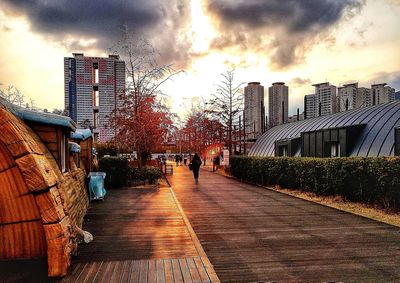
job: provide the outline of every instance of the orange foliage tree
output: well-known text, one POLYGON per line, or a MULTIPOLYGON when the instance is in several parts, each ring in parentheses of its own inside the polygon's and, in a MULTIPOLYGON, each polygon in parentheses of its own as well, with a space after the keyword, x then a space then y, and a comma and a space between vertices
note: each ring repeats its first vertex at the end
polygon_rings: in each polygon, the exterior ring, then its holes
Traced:
POLYGON ((119 99, 116 111, 115 110, 111 120, 112 125, 115 130, 114 142, 121 147, 127 147, 137 152, 138 162, 139 166, 142 166, 151 152, 158 148, 172 128, 172 115, 169 110, 162 102, 163 94, 160 89, 161 85, 167 81, 174 75, 178 73, 173 70, 171 65, 160 65, 157 61, 157 53, 151 45, 145 39, 127 35, 117 46, 115 52, 119 54, 124 58, 126 65, 127 85, 123 95, 119 99))

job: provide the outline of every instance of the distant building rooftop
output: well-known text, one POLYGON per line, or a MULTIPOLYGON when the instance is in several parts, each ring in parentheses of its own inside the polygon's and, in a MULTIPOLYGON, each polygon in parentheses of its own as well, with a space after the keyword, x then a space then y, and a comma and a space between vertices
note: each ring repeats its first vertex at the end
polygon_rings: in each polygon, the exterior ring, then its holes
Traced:
POLYGON ((394 101, 394 102, 367 107, 355 109, 347 111, 276 126, 266 131, 257 141, 251 149, 249 153, 250 156, 275 156, 277 145, 282 144, 289 139, 296 141, 291 146, 296 148, 291 156, 313 156, 311 155, 301 155, 305 152, 303 147, 305 144, 313 146, 317 157, 317 150, 325 150, 334 142, 341 143, 341 134, 343 134, 343 144, 341 144, 341 148, 345 147, 346 155, 340 156, 365 157, 392 156, 395 155, 395 148, 400 148, 400 140, 395 140, 395 129, 400 127, 400 101, 394 101))

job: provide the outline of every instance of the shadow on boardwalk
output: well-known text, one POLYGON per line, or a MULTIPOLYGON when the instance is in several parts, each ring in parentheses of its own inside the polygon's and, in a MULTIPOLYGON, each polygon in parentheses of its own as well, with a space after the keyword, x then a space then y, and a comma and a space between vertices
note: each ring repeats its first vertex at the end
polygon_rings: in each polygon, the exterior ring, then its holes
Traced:
POLYGON ((85 218, 84 229, 94 234, 94 241, 89 244, 83 244, 79 247, 77 256, 68 276, 62 280, 66 282, 219 282, 207 258, 196 249, 196 244, 185 222, 178 205, 169 187, 159 188, 127 188, 110 190, 105 201, 92 202, 85 218))
MULTIPOLYGON (((203 252, 199 252, 199 244, 186 223, 172 192, 168 186, 158 188, 126 188, 109 190, 104 201, 97 201, 91 202, 85 220, 83 229, 93 234, 95 240, 88 244, 81 244, 78 249, 78 254, 74 259, 68 275, 60 281, 65 282, 185 282, 219 282, 217 277, 208 259, 203 252)), ((0 272, 0 282, 48 282, 45 260, 25 262, 8 262, 0 266, 8 269, 8 272, 0 272)))
POLYGON ((173 189, 202 245, 222 282, 284 281, 319 282, 326 281, 391 282, 400 280, 400 229, 395 227, 269 190, 239 182, 235 180, 217 175, 206 170, 201 170, 199 185, 195 185, 190 171, 184 167, 177 167, 170 179, 173 189))

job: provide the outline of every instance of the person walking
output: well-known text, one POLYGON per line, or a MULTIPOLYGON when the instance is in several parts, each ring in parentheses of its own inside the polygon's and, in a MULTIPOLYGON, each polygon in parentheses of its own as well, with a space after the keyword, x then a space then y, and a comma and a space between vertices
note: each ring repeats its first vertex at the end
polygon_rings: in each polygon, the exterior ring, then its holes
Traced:
POLYGON ((198 185, 199 171, 200 167, 202 163, 202 162, 198 154, 196 152, 189 166, 190 168, 193 172, 194 177, 196 185, 197 183, 198 185))
POLYGON ((179 155, 177 154, 176 153, 175 158, 176 166, 180 165, 179 164, 179 155))

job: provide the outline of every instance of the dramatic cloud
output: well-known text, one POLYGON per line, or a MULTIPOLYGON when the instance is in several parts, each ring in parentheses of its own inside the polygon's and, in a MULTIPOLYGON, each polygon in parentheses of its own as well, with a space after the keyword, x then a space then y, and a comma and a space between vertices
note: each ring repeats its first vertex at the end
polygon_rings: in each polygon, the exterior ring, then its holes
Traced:
POLYGON ((190 10, 184 0, 176 0, 165 2, 161 0, 120 0, 116 1, 102 0, 91 1, 71 0, 60 0, 56 1, 38 0, 25 1, 21 0, 2 0, 0 6, 8 15, 17 16, 25 16, 28 20, 33 31, 47 36, 66 46, 70 51, 83 51, 95 48, 102 51, 111 46, 120 39, 124 30, 144 35, 150 39, 154 39, 154 43, 159 50, 163 60, 176 60, 183 65, 185 59, 185 49, 187 53, 189 43, 181 38, 178 38, 180 29, 184 28, 188 21, 190 10))
POLYGON ((295 87, 308 86, 312 84, 311 80, 308 78, 303 78, 305 79, 298 77, 296 77, 292 79, 289 83, 291 85, 295 87))
POLYGON ((219 29, 222 35, 214 40, 212 48, 223 49, 229 47, 239 48, 243 50, 254 49, 258 52, 262 51, 271 55, 271 66, 277 69, 285 68, 301 60, 309 49, 317 42, 331 39, 330 34, 331 28, 345 18, 349 19, 353 15, 359 11, 363 4, 362 0, 308 0, 304 1, 292 0, 281 1, 277 0, 246 0, 235 1, 221 0, 208 0, 206 7, 214 22, 219 29))
POLYGON ((367 81, 363 83, 367 85, 367 86, 371 84, 382 83, 386 83, 390 86, 398 90, 400 89, 400 70, 398 70, 394 72, 379 72, 372 75, 367 81))

